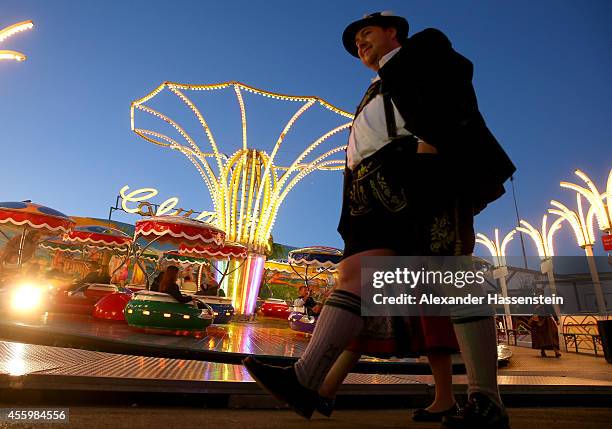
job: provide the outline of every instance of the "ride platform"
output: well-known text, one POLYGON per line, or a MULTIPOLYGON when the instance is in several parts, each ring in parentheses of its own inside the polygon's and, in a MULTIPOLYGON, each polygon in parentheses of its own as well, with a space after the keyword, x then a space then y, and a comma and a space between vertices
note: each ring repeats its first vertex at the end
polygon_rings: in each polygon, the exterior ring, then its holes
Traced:
MULTIPOLYGON (((253 322, 233 322, 226 324, 212 325, 198 335, 162 335, 153 331, 137 330, 128 326, 125 322, 106 321, 79 314, 47 313, 43 316, 27 319, 16 319, 0 313, 0 338, 27 343, 150 357, 195 360, 239 365, 246 356, 254 355, 259 359, 277 365, 288 365, 299 358, 308 344, 310 335, 291 330, 287 320, 272 318, 260 318, 253 322)), ((408 357, 393 359, 382 359, 364 356, 354 371, 361 373, 427 374, 431 371, 425 359, 418 357, 408 357)), ((512 354, 506 346, 499 346, 499 366, 506 366, 512 354)), ((458 355, 454 363, 454 373, 464 373, 465 369, 458 355)))
MULTIPOLYGON (((208 404, 212 402, 217 406, 251 408, 267 408, 277 406, 276 402, 256 385, 242 366, 215 362, 127 355, 28 344, 0 340, 0 396, 10 400, 48 397, 70 401, 71 397, 83 401, 90 396, 94 400, 109 403, 122 397, 140 403, 157 394, 167 406, 170 397, 184 404, 208 404)), ((532 349, 512 348, 518 359, 512 360, 508 367, 501 370, 498 378, 502 395, 508 404, 591 406, 602 406, 612 400, 612 378, 604 359, 581 355, 567 356, 565 360, 537 358, 532 349)), ((382 407, 397 404, 425 404, 434 393, 433 377, 428 375, 384 374, 352 374, 348 376, 339 392, 339 404, 349 408, 365 402, 371 407, 376 402, 382 407)), ((455 388, 459 394, 465 392, 466 384, 465 375, 454 376, 455 388)))

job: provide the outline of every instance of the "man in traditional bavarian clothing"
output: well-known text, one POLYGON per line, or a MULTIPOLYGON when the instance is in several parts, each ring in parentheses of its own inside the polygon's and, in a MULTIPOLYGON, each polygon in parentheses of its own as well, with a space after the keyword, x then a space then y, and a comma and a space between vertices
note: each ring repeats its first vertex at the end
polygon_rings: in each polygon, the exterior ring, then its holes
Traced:
MULTIPOLYGON (((244 359, 245 366, 260 385, 308 419, 319 402, 317 391, 336 359, 361 330, 364 322, 361 316, 361 258, 367 256, 448 256, 471 255, 474 245, 473 216, 504 193, 503 183, 516 171, 514 166, 487 127, 479 111, 472 83, 473 64, 455 51, 447 37, 436 29, 427 29, 408 38, 408 22, 402 17, 383 12, 369 15, 349 25, 342 36, 345 49, 377 74, 357 109, 348 143, 341 219, 338 229, 345 242, 344 257, 339 267, 340 281, 326 302, 309 345, 297 364, 284 368, 265 365, 253 358, 244 359)), ((468 402, 458 415, 444 416, 443 425, 456 428, 488 427, 503 428, 509 427, 508 418, 498 392, 496 334, 493 313, 473 315, 468 312, 451 314, 454 329, 466 366, 469 387, 468 402)))

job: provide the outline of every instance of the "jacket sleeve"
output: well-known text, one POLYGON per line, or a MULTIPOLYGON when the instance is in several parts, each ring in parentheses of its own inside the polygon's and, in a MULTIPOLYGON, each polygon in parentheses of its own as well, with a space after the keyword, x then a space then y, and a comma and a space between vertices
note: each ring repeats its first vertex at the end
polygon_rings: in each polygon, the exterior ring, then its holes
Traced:
MULTIPOLYGON (((435 147, 441 152, 453 151, 453 138, 462 127, 478 115, 478 105, 472 85, 473 65, 469 60, 454 50, 449 40, 441 31, 430 28, 416 34, 409 39, 408 46, 397 65, 388 76, 399 98, 404 98, 418 107, 410 111, 407 115, 412 126, 411 132, 435 147), (412 85, 406 85, 406 79, 412 79, 412 85), (412 90, 407 93, 402 89, 408 87, 412 90)), ((384 82, 385 76, 381 74, 384 82)))
POLYGON ((192 301, 192 298, 188 296, 182 294, 178 288, 176 287, 172 287, 166 292, 179 302, 182 303, 186 303, 192 301))
POLYGON ((437 29, 427 29, 412 36, 398 54, 398 59, 389 67, 383 67, 379 72, 383 81, 383 87, 388 87, 395 103, 406 122, 408 129, 418 137, 437 148, 439 153, 452 162, 447 172, 457 188, 469 192, 476 214, 489 203, 500 197, 504 192, 503 184, 516 169, 486 125, 479 111, 476 95, 472 84, 473 66, 469 60, 454 50, 448 38, 437 29))

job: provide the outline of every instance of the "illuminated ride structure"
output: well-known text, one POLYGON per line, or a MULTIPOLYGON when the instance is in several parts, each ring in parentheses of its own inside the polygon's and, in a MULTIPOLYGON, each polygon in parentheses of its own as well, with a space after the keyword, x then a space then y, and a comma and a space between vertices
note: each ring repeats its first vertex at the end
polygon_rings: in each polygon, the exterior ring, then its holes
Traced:
POLYGON ((241 261, 229 261, 232 274, 228 276, 227 293, 238 313, 245 315, 253 315, 261 281, 270 239, 278 211, 288 194, 300 180, 316 170, 344 170, 344 145, 331 148, 312 160, 306 161, 307 156, 334 135, 350 127, 353 115, 332 105, 321 98, 310 96, 294 96, 274 93, 252 87, 239 82, 232 81, 213 85, 196 85, 165 82, 147 95, 131 103, 131 128, 137 135, 150 142, 160 146, 180 151, 197 169, 210 194, 213 210, 206 213, 206 220, 225 232, 227 240, 244 245, 248 251, 246 262, 240 267, 241 261), (190 97, 193 92, 218 90, 233 89, 239 108, 242 130, 242 146, 229 156, 223 154, 204 116, 190 97), (243 97, 245 92, 278 100, 299 103, 299 107, 284 126, 270 153, 249 147, 247 143, 247 114, 243 97), (275 164, 279 150, 292 126, 305 112, 317 104, 348 120, 318 137, 310 144, 287 166, 279 166, 275 164), (161 93, 169 93, 177 98, 191 111, 208 140, 209 150, 202 150, 194 138, 175 120, 146 104, 161 93), (180 141, 158 131, 143 128, 137 125, 137 112, 161 119, 180 135, 180 141))
MULTIPOLYGON (((33 22, 30 20, 20 22, 16 23, 4 28, 0 29, 0 43, 7 39, 16 34, 33 28, 34 26, 33 22)), ((16 61, 21 62, 26 60, 26 55, 20 52, 12 50, 0 50, 0 60, 12 60, 16 61)))

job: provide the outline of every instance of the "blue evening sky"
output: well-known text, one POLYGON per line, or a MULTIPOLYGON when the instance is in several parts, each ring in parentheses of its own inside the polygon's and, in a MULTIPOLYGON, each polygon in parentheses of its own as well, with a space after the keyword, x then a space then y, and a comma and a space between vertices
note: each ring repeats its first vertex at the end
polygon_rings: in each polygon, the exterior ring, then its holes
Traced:
MULTIPOLYGON (((559 187, 559 180, 579 181, 572 171, 581 167, 602 188, 612 165, 612 85, 612 1, 537 1, 308 1, 137 1, 1 0, 0 5, 0 28, 25 19, 33 19, 36 28, 4 41, 0 48, 22 51, 29 57, 25 63, 0 62, 0 87, 1 201, 30 199, 76 216, 106 217, 121 186, 159 188, 157 202, 178 195, 181 208, 211 209, 209 194, 194 167, 180 153, 152 145, 130 132, 129 102, 147 94, 164 80, 202 84, 237 80, 267 90, 298 95, 316 95, 352 112, 373 74, 345 52, 339 38, 346 24, 368 12, 389 9, 408 18, 412 33, 433 26, 447 33, 457 50, 475 62, 474 80, 482 114, 519 169, 515 180, 521 216, 538 227, 551 198, 575 205, 574 193, 559 187)), ((280 211, 273 233, 275 241, 295 246, 324 245, 343 247, 336 228, 340 208, 341 172, 320 172, 310 175, 294 188, 280 211)), ((284 124, 299 105, 245 94, 250 146, 270 151, 284 124)), ((239 111, 231 90, 194 95, 223 150, 229 155, 240 143, 239 111)), ((326 130, 342 122, 340 117, 320 108, 312 108, 288 135, 277 163, 283 165, 326 130)), ((514 208, 510 191, 475 219, 478 231, 491 235, 495 226, 506 232, 515 225, 514 208)), ((208 145, 191 112, 166 93, 149 104, 185 125, 204 149, 208 145)), ((557 236, 557 254, 582 254, 566 227, 557 236)), ((164 132, 164 124, 139 116, 136 123, 164 132)), ((345 132, 330 141, 325 150, 345 143, 345 132)), ((509 254, 521 253, 517 239, 509 248, 509 254)), ((116 219, 134 223, 135 217, 116 215, 116 219)), ((533 254, 535 248, 527 241, 527 252, 533 254)))

